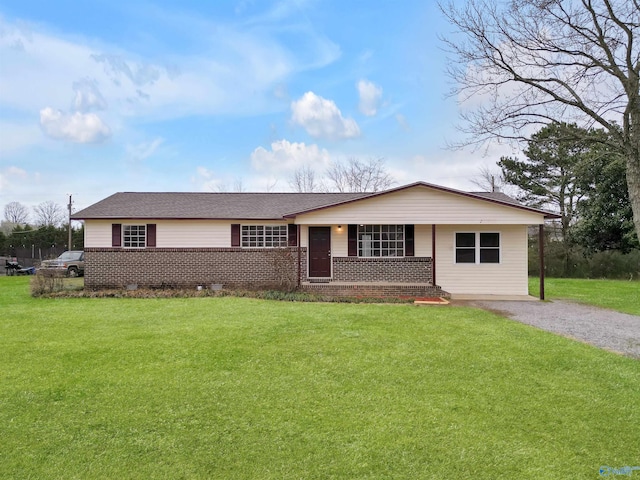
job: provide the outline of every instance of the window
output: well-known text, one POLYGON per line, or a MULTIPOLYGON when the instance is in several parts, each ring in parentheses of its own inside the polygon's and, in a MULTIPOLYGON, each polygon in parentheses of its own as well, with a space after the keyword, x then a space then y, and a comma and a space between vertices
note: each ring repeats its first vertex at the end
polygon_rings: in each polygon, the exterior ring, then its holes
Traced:
POLYGON ((466 232, 462 233, 456 233, 455 242, 455 263, 500 263, 500 234, 491 232, 473 232, 469 233, 466 232))
POLYGON ((400 257, 404 256, 404 244, 405 240, 404 229, 404 225, 359 225, 357 234, 358 244, 358 257, 400 257))
POLYGON ((288 230, 287 225, 265 225, 243 225, 241 229, 241 247, 287 247, 288 243, 288 230))
POLYGON ((123 246, 126 248, 144 248, 146 245, 146 225, 123 225, 123 246))

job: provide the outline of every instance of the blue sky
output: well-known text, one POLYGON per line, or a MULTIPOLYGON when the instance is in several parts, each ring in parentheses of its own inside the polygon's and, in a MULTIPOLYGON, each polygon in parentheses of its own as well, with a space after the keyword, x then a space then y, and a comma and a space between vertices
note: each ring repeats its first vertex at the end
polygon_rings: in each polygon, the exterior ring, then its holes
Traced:
POLYGON ((118 191, 229 191, 240 183, 246 191, 290 191, 289 178, 295 169, 307 164, 321 174, 331 162, 382 157, 398 185, 420 180, 463 189, 474 189, 470 181, 482 165, 493 165, 506 150, 493 146, 485 156, 478 152, 446 150, 446 141, 457 139, 458 108, 455 98, 446 97, 450 86, 445 75, 445 54, 437 35, 451 31, 434 3, 421 0, 390 1, 248 0, 205 2, 191 0, 142 2, 124 2, 116 0, 63 1, 0 1, 0 208, 14 200, 30 207, 47 200, 65 205, 68 194, 73 194, 75 211, 118 191))

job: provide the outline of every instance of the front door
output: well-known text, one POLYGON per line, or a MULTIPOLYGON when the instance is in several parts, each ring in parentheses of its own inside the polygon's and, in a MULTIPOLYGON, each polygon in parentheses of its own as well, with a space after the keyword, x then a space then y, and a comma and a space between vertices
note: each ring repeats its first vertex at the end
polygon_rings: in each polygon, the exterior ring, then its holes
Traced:
POLYGON ((309 277, 323 277, 327 278, 331 276, 331 255, 330 251, 331 243, 331 227, 309 227, 309 277))

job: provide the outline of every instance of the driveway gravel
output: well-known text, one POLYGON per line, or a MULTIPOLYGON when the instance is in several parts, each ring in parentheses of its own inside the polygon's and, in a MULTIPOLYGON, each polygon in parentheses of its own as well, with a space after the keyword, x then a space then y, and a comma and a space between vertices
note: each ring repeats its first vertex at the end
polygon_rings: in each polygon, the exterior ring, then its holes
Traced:
POLYGON ((631 315, 596 307, 560 300, 546 302, 479 300, 463 302, 468 305, 492 311, 517 321, 548 331, 585 342, 604 349, 620 353, 640 360, 640 316, 631 315))

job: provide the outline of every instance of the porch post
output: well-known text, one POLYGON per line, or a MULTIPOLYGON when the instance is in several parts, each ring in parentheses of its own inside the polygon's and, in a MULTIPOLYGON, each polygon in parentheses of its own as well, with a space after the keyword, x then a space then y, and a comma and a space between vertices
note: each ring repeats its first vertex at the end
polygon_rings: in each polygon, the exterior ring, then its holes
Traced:
POLYGON ((540 273, 539 277, 540 281, 539 288, 539 296, 540 300, 545 300, 545 287, 544 283, 545 277, 544 247, 544 223, 539 225, 539 267, 540 273))
POLYGON ((432 223, 432 280, 432 285, 436 287, 436 225, 432 223))
POLYGON ((297 287, 299 288, 301 285, 301 226, 299 223, 297 226, 297 246, 298 266, 297 287))

